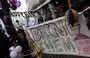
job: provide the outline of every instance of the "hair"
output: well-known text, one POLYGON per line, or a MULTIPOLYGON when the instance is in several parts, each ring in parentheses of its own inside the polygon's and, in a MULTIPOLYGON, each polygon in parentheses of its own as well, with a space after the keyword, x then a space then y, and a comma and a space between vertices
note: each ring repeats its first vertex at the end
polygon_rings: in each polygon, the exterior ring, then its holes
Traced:
POLYGON ((26 39, 26 35, 23 29, 18 29, 17 33, 18 31, 18 34, 23 34, 25 37, 26 39))

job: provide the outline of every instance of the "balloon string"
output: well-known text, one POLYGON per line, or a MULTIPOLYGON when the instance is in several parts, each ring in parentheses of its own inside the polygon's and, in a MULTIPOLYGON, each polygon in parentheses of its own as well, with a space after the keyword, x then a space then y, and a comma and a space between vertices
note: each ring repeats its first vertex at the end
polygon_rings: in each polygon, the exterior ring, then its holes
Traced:
POLYGON ((72 4, 71 0, 68 0, 68 4, 70 9, 72 8, 72 4))
POLYGON ((81 31, 81 29, 80 31, 81 25, 79 24, 78 23, 79 27, 79 35, 81 31))

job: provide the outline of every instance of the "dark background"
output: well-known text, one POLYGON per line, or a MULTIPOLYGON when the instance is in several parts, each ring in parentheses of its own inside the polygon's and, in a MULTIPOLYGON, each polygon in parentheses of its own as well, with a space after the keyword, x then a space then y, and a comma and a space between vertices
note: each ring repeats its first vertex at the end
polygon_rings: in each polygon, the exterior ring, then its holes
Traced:
MULTIPOLYGON (((90 0, 71 0, 72 2, 72 8, 73 8, 79 12, 86 8, 86 7, 90 6, 90 0)), ((68 9, 69 8, 68 4, 68 0, 53 0, 50 2, 56 5, 54 6, 62 5, 60 6, 65 6, 65 9, 68 9), (55 3, 58 2, 57 4, 55 3)))

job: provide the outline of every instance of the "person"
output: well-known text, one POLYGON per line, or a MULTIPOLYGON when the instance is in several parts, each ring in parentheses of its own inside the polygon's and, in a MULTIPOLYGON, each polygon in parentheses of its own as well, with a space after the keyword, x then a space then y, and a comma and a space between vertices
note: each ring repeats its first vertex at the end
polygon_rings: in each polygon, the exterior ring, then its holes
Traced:
POLYGON ((32 16, 26 15, 26 25, 25 23, 26 27, 31 27, 35 25, 36 21, 34 17, 35 16, 32 16))
POLYGON ((40 11, 41 17, 43 18, 43 22, 45 22, 46 18, 46 13, 47 13, 45 9, 43 8, 41 8, 40 11))
POLYGON ((0 58, 10 58, 9 54, 9 50, 10 44, 8 43, 10 43, 8 38, 5 34, 5 30, 3 28, 1 23, 0 26, 0 58))
POLYGON ((47 16, 46 21, 53 20, 51 12, 48 8, 46 11, 47 11, 47 15, 46 18, 47 16))
POLYGON ((56 10, 54 6, 50 3, 47 5, 50 7, 48 7, 51 13, 53 19, 56 19, 56 15, 55 12, 56 10))
MULTIPOLYGON (((28 43, 28 41, 26 37, 26 35, 23 29, 20 29, 17 31, 20 38, 18 42, 18 44, 22 46, 22 53, 24 53, 24 55, 27 54, 29 54, 33 51, 30 47, 28 43), (28 52, 29 49, 31 52, 28 52)), ((28 58, 33 57, 31 55, 30 56, 26 56, 23 58, 28 58)))
POLYGON ((39 16, 38 12, 35 12, 34 15, 36 22, 37 25, 38 23, 39 16))

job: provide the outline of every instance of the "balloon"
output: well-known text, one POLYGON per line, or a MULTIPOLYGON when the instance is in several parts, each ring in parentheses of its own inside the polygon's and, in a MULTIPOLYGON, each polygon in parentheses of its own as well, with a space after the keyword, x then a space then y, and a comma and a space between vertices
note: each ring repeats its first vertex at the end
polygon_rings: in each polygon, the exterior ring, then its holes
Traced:
POLYGON ((69 24, 71 24, 73 27, 78 21, 78 14, 75 10, 71 9, 70 9, 66 12, 65 17, 69 24))
POLYGON ((17 3, 17 0, 12 0, 11 3, 11 4, 15 4, 14 5, 17 3))
POLYGON ((9 49, 10 52, 14 50, 16 48, 13 46, 12 45, 9 49))
POLYGON ((17 1, 15 5, 17 6, 15 7, 20 7, 21 6, 21 2, 19 1, 17 1))
POLYGON ((10 57, 13 58, 17 57, 18 55, 19 54, 15 51, 13 51, 10 53, 10 57))
POLYGON ((16 6, 12 4, 11 8, 12 10, 16 10, 18 8, 16 6))
POLYGON ((22 47, 20 46, 16 46, 15 50, 18 54, 19 53, 22 51, 22 47))

